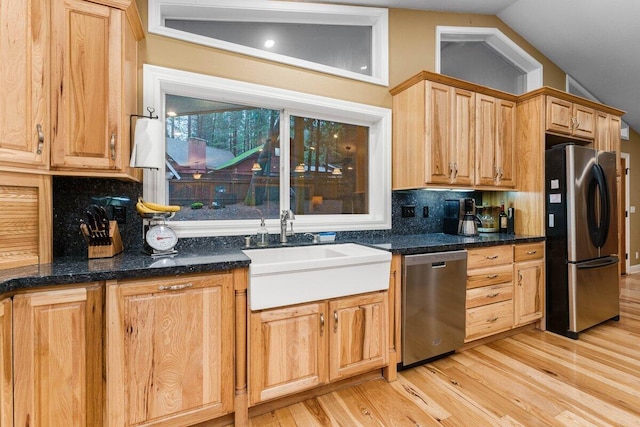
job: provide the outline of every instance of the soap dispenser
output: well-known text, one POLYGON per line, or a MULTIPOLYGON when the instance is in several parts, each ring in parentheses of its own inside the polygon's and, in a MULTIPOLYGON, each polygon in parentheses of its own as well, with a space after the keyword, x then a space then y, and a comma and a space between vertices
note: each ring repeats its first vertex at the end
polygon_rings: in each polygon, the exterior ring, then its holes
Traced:
POLYGON ((268 239, 269 235, 268 230, 266 227, 264 218, 261 218, 261 221, 259 229, 258 229, 256 241, 258 246, 267 246, 268 244, 268 239))

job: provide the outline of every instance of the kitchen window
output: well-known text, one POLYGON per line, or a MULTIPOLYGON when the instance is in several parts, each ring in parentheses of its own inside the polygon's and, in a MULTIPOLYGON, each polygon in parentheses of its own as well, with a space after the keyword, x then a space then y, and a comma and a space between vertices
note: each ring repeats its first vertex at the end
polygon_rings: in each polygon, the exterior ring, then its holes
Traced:
POLYGON ((181 237, 254 234, 261 218, 265 219, 268 228, 274 233, 279 230, 279 213, 288 208, 295 212, 295 232, 382 229, 390 228, 390 126, 391 112, 387 109, 160 67, 144 65, 144 101, 146 106, 159 106, 165 129, 165 169, 160 171, 144 170, 144 198, 162 203, 182 205, 182 209, 170 222, 181 237))
POLYGON ((189 42, 226 50, 322 72, 382 85, 388 85, 388 10, 381 8, 307 3, 303 2, 257 1, 236 2, 221 0, 210 0, 206 2, 194 0, 149 0, 149 32, 189 42))

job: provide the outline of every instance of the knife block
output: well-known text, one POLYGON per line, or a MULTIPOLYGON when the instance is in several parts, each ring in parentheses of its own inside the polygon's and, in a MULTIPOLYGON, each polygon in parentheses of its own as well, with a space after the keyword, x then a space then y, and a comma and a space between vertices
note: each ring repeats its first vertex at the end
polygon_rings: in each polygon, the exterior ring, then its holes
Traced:
POLYGON ((89 259, 100 258, 105 258, 112 257, 120 253, 124 250, 121 236, 119 230, 117 221, 109 221, 109 227, 110 245, 88 245, 88 255, 89 259))

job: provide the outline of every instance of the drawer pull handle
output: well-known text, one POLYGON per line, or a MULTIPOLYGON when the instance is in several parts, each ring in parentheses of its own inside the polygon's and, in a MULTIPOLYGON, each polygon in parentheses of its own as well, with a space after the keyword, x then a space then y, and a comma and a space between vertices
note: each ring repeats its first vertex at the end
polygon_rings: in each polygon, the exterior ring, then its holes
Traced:
POLYGON ((498 277, 498 274, 493 274, 491 275, 487 275, 486 278, 489 279, 494 279, 498 277))
POLYGON ((531 251, 527 251, 526 254, 529 255, 533 255, 537 253, 537 251, 535 250, 531 251))
POLYGON ((166 286, 162 285, 157 288, 161 291, 173 291, 182 290, 188 288, 190 288, 194 285, 191 283, 186 283, 188 284, 174 285, 166 286))
POLYGON ((487 295, 487 298, 494 298, 498 296, 499 295, 500 295, 499 291, 498 293, 495 293, 487 295))
POLYGON ((323 336, 325 321, 324 317, 324 313, 320 313, 320 334, 321 338, 323 336))
POLYGON ((337 333, 338 327, 338 314, 337 310, 334 310, 334 333, 337 333))
POLYGON ((494 255, 490 256, 486 256, 486 259, 492 260, 495 259, 496 259, 500 256, 498 255, 494 255))
POLYGON ((493 317, 495 318, 488 319, 487 322, 489 323, 493 323, 497 321, 498 319, 498 317, 493 317))

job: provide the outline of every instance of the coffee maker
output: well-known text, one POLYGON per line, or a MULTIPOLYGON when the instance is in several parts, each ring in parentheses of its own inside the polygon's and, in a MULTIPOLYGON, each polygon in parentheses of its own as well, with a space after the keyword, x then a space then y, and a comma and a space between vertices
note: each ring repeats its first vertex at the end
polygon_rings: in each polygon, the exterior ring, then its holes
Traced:
POLYGON ((475 200, 471 198, 463 198, 459 199, 453 199, 445 200, 445 213, 443 221, 443 232, 446 234, 452 234, 468 236, 474 236, 478 235, 478 226, 476 220, 476 213, 475 200))

